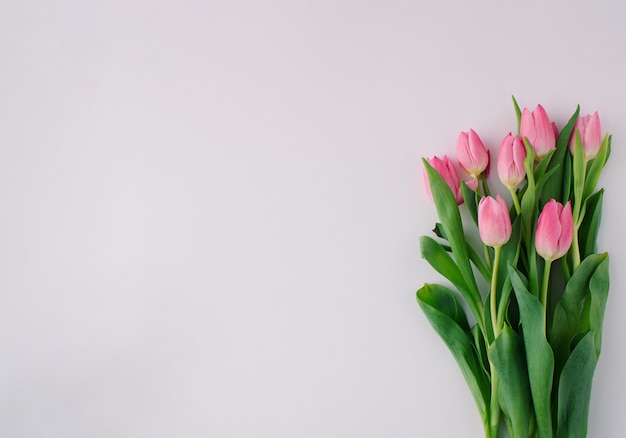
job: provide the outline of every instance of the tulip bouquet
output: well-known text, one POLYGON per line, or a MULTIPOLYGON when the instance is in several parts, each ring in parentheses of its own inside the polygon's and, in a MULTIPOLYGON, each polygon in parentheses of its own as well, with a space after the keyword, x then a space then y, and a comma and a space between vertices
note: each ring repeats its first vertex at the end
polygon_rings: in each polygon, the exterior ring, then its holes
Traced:
POLYGON ((510 207, 499 193, 493 198, 487 177, 490 166, 490 154, 474 130, 459 135, 456 151, 459 167, 466 176, 462 181, 452 160, 446 156, 423 160, 426 188, 435 205, 440 222, 435 225, 433 237, 423 236, 420 241, 422 257, 449 282, 448 286, 427 283, 417 291, 417 301, 431 324, 452 352, 472 393, 483 422, 486 437, 497 438, 504 424, 512 438, 585 437, 593 373, 600 354, 603 319, 609 288, 608 254, 597 252, 597 239, 602 209, 603 189, 596 189, 600 175, 609 157, 611 138, 608 134, 602 136, 598 114, 579 116, 579 106, 560 132, 540 104, 534 111, 521 110, 513 97, 517 123, 517 135, 510 133, 504 137, 497 156, 497 171, 503 196, 511 199, 510 207), (469 238, 477 229, 480 239, 469 238))

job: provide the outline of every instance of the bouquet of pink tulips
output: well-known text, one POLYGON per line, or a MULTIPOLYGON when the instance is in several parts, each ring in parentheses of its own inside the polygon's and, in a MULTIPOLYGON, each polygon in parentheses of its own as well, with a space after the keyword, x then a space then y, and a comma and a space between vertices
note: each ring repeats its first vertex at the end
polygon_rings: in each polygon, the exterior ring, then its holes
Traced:
POLYGON ((431 324, 452 352, 472 393, 483 421, 486 437, 497 438, 503 422, 513 438, 585 437, 593 373, 600 354, 603 319, 609 288, 608 254, 597 252, 597 238, 601 216, 603 189, 595 189, 610 152, 611 136, 602 136, 598 114, 579 117, 579 107, 560 132, 539 104, 534 111, 521 110, 514 98, 518 136, 510 133, 503 140, 497 155, 497 174, 511 199, 510 207, 500 195, 492 197, 487 179, 491 156, 474 130, 460 134, 456 150, 459 167, 466 176, 465 181, 460 178, 453 162, 446 156, 423 160, 426 188, 433 200, 440 220, 434 228, 435 237, 423 236, 420 241, 422 257, 451 285, 425 284, 417 293, 417 300, 431 324), (481 243, 465 236, 478 230, 481 243))

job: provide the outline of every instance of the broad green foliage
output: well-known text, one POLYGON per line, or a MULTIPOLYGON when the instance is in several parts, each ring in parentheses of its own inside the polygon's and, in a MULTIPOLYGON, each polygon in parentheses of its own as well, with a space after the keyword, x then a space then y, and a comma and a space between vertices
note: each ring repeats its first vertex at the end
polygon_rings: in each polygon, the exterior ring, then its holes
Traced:
POLYGON ((477 354, 464 312, 452 292, 442 286, 434 285, 426 285, 416 293, 418 302, 433 327, 441 337, 453 354, 474 397, 481 416, 485 417, 487 411, 488 389, 488 383, 477 354))

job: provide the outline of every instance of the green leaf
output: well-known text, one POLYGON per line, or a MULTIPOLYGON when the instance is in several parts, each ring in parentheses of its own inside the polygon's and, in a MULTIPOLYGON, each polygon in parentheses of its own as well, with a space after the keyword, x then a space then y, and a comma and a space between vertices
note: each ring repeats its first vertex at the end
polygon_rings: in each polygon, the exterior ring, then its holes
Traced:
POLYGON ((443 286, 435 284, 426 284, 417 294, 418 301, 420 305, 424 303, 452 319, 463 331, 469 334, 470 330, 466 315, 454 292, 443 286))
POLYGON ((518 303, 526 353, 526 360, 530 385, 536 418, 541 436, 553 437, 552 427, 551 394, 553 380, 554 358, 551 348, 545 336, 546 322, 544 309, 538 299, 528 291, 514 266, 509 266, 509 273, 518 303))
POLYGON ((483 306, 484 313, 485 331, 488 343, 492 343, 495 339, 495 335, 493 329, 492 318, 497 317, 497 315, 492 315, 491 312, 490 299, 491 301, 491 292, 487 292, 483 306))
POLYGON ((476 324, 471 327, 471 333, 473 337, 474 346, 482 368, 482 370, 485 376, 489 376, 489 363, 487 355, 487 348, 483 334, 478 324, 476 324))
POLYGON ((521 118, 522 112, 514 96, 512 96, 513 103, 516 116, 517 126, 517 135, 521 134, 520 133, 521 122, 521 118))
POLYGON ((603 141, 597 156, 592 161, 585 181, 584 190, 584 198, 588 197, 594 192, 601 173, 605 165, 609 155, 610 145, 609 135, 606 134, 603 141))
POLYGON ((529 437, 530 409, 530 392, 523 343, 519 335, 506 325, 488 351, 488 356, 499 378, 498 398, 502 411, 510 420, 511 426, 511 438, 525 438, 529 437))
POLYGON ((562 197, 565 188, 569 192, 569 180, 566 174, 567 170, 567 162, 570 157, 568 149, 569 141, 580 112, 580 106, 577 106, 576 110, 567 123, 560 132, 556 144, 556 149, 550 161, 549 170, 556 169, 554 176, 546 185, 543 191, 541 199, 543 205, 553 198, 564 203, 568 200, 568 196, 562 197))
POLYGON ((434 229, 432 230, 435 235, 447 241, 448 240, 446 235, 445 234, 445 230, 443 229, 443 225, 440 223, 436 223, 434 229))
POLYGON ((602 203, 604 190, 602 189, 587 199, 586 204, 585 216, 581 224, 578 234, 581 256, 583 258, 593 253, 597 253, 597 237, 602 215, 602 203))
POLYGON ((432 326, 446 344, 457 362, 474 398, 483 421, 487 414, 487 405, 489 398, 489 383, 483 371, 474 345, 470 336, 467 321, 460 305, 451 291, 441 286, 427 284, 417 292, 417 300, 432 326))
POLYGON ((585 169, 584 154, 579 130, 576 130, 573 163, 573 175, 574 199, 573 212, 575 227, 576 229, 580 218, 580 213, 583 202, 583 198, 585 182, 585 169))
POLYGON ((600 356, 602 340, 604 314, 609 290, 609 258, 607 257, 597 268, 591 278, 589 285, 591 302, 589 308, 589 325, 594 335, 594 343, 596 351, 596 360, 600 356))
POLYGON ((551 159, 555 152, 554 149, 547 154, 543 157, 542 157, 537 165, 534 170, 534 178, 538 185, 539 180, 543 177, 551 161, 551 159))
POLYGON ((497 319, 498 325, 501 326, 507 311, 511 292, 511 284, 508 273, 508 264, 516 265, 520 252, 521 230, 521 217, 518 216, 512 225, 512 232, 509 241, 501 247, 497 281, 497 288, 500 292, 499 299, 497 306, 498 310, 497 319))
POLYGON ((508 275, 508 264, 516 265, 520 250, 521 228, 521 218, 519 217, 512 223, 512 232, 508 242, 501 247, 500 254, 500 260, 497 281, 498 290, 503 291, 503 287, 508 275))
MULTIPOLYGON (((471 261, 476 267, 484 278, 489 282, 491 278, 491 271, 485 263, 480 255, 479 255, 468 242, 467 246, 467 250, 471 261)), ((436 223, 435 227, 432 231, 439 237, 447 241, 448 240, 442 225, 441 223, 436 223)), ((449 246, 443 245, 442 246, 446 251, 451 252, 452 250, 449 246)))
POLYGON ((487 266, 480 255, 473 249, 471 245, 468 244, 468 249, 470 260, 474 264, 481 274, 486 281, 490 282, 491 278, 491 270, 487 266))
POLYGON ((585 308, 591 304, 588 302, 590 279, 601 263, 607 259, 608 254, 593 254, 584 259, 567 283, 564 293, 557 304, 554 312, 553 323, 550 335, 550 340, 555 356, 555 376, 558 376, 569 354, 571 342, 577 334, 583 333, 589 330, 589 321, 588 312, 585 308))
POLYGON ((577 344, 564 367, 559 382, 558 395, 557 438, 585 438, 587 434, 589 402, 591 393, 592 380, 596 364, 596 359, 593 332, 588 332, 577 344))
MULTIPOLYGON (((468 251, 459 210, 455 197, 450 188, 437 171, 423 158, 423 162, 427 173, 434 202, 446 236, 450 244, 457 265, 467 285, 469 295, 472 295, 472 310, 480 308, 481 302, 480 296, 472 268, 470 263, 468 251)), ((482 316, 481 312, 475 312, 474 315, 478 321, 482 321, 482 316)))
MULTIPOLYGON (((537 180, 536 187, 536 192, 541 193, 543 188, 548 181, 555 175, 558 170, 558 168, 552 168, 542 175, 540 179, 537 180)), ((542 205, 546 205, 544 204, 550 199, 549 197, 546 201, 543 195, 540 199, 541 199, 542 205)))
POLYGON ((573 158, 570 154, 566 154, 564 161, 565 167, 563 174, 562 184, 562 188, 561 203, 564 204, 570 199, 570 195, 572 188, 572 176, 573 158))
POLYGON ((477 226, 478 223, 478 209, 479 195, 474 191, 468 187, 464 180, 461 183, 461 189, 464 202, 472 219, 477 226))
POLYGON ((533 240, 534 236, 533 231, 536 213, 536 191, 533 168, 534 158, 534 152, 528 140, 524 138, 524 143, 526 150, 526 157, 524 161, 524 166, 527 173, 527 182, 526 189, 521 200, 522 234, 524 237, 524 243, 527 250, 527 258, 525 262, 528 268, 529 285, 532 295, 538 295, 538 275, 536 261, 535 248, 533 240))
POLYGON ((422 257, 438 272, 451 282, 459 291, 470 307, 473 314, 481 310, 475 306, 474 298, 470 293, 463 277, 456 263, 443 247, 443 246, 428 236, 422 236, 420 239, 420 246, 422 257))

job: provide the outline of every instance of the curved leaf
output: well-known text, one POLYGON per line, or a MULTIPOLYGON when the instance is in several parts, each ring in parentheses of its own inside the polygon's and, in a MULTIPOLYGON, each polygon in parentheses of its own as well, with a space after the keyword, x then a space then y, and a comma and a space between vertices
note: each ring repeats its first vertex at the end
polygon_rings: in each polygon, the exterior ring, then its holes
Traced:
POLYGON ((590 279, 600 264, 607 259, 608 254, 593 254, 584 259, 567 283, 565 291, 555 308, 552 328, 550 334, 550 340, 555 356, 555 376, 558 376, 563 365, 569 355, 571 342, 575 335, 589 330, 589 321, 585 314, 585 306, 589 306, 588 300, 590 279))
POLYGON ((477 192, 469 188, 465 182, 466 181, 461 181, 461 189, 464 202, 473 221, 478 226, 478 217, 477 213, 479 200, 479 196, 477 192))
POLYGON ((584 195, 586 165, 584 158, 584 153, 580 133, 577 129, 575 132, 575 141, 573 157, 573 195, 574 199, 573 206, 573 213, 575 225, 579 223, 584 201, 583 193, 584 195))
POLYGON ((526 138, 524 138, 524 143, 526 150, 526 157, 524 161, 524 165, 527 175, 527 182, 526 189, 521 199, 522 235, 524 238, 524 243, 527 250, 527 257, 524 261, 527 267, 530 292, 534 295, 538 295, 539 288, 535 249, 533 240, 534 232, 533 228, 537 212, 536 205, 537 207, 536 189, 533 170, 534 162, 534 152, 532 147, 526 138))
POLYGON ((427 284, 417 292, 417 301, 433 327, 448 347, 457 362, 470 389, 482 418, 485 419, 487 414, 487 405, 489 398, 489 384, 480 364, 475 347, 470 336, 465 315, 461 315, 462 308, 451 291, 442 286, 427 284))
POLYGON ((589 403, 591 392, 593 374, 596 366, 596 358, 593 332, 587 332, 577 344, 565 365, 560 377, 558 395, 557 438, 585 438, 587 433, 589 403))
MULTIPOLYGON (((469 259, 468 251, 459 210, 455 197, 450 188, 437 171, 423 158, 423 162, 428 176, 433 199, 447 239, 449 242, 456 262, 468 288, 468 292, 472 295, 475 307, 479 308, 481 302, 480 295, 469 259)), ((480 312, 474 315, 481 322, 480 312)))
POLYGON ((597 237, 602 214, 602 205, 604 190, 600 190, 586 200, 586 209, 584 218, 582 222, 578 233, 578 237, 580 245, 581 257, 583 258, 593 253, 597 253, 597 237))
POLYGON ((476 350, 483 372, 485 376, 489 376, 489 363, 487 355, 487 346, 483 335, 478 324, 476 324, 471 327, 471 333, 473 337, 474 347, 476 350))
POLYGON ((608 159, 610 151, 610 142, 611 140, 607 132, 605 136, 600 149, 596 157, 591 162, 591 164, 585 180, 584 189, 584 197, 587 198, 594 192, 601 173, 608 159))
POLYGON ((521 124, 521 118, 522 112, 514 96, 512 96, 513 103, 516 116, 517 126, 517 133, 519 136, 521 124))
POLYGON ((508 285, 508 290, 504 290, 507 284, 508 274, 508 264, 516 265, 520 251, 521 229, 521 218, 518 216, 512 224, 512 232, 508 242, 501 247, 500 258, 497 281, 497 289, 501 291, 500 300, 507 297, 510 292, 510 285, 508 285))
POLYGON ((538 299, 528 291, 515 268, 509 265, 509 273, 518 302, 526 352, 526 360, 530 385, 536 418, 541 436, 553 437, 552 427, 551 394, 553 381, 554 361, 553 353, 545 335, 546 322, 544 309, 538 299))
POLYGON ((609 289, 609 256, 599 265, 591 278, 589 285, 591 302, 589 308, 589 325, 594 335, 594 343, 596 351, 596 360, 598 359, 601 351, 604 315, 609 289))
POLYGON ((576 110, 570 118, 567 124, 563 127, 558 136, 556 145, 556 149, 550 161, 549 169, 556 169, 554 176, 546 184, 542 193, 542 204, 544 204, 552 198, 556 199, 563 203, 567 202, 564 198, 560 198, 566 185, 568 192, 570 182, 566 175, 567 165, 566 163, 569 155, 568 144, 580 111, 580 106, 577 106, 576 110))
POLYGON ((512 438, 527 438, 529 434, 530 414, 530 391, 524 353, 523 340, 510 327, 505 326, 494 343, 490 347, 488 351, 489 358, 494 367, 499 379, 498 397, 502 411, 510 420, 511 428, 510 432, 512 438))

